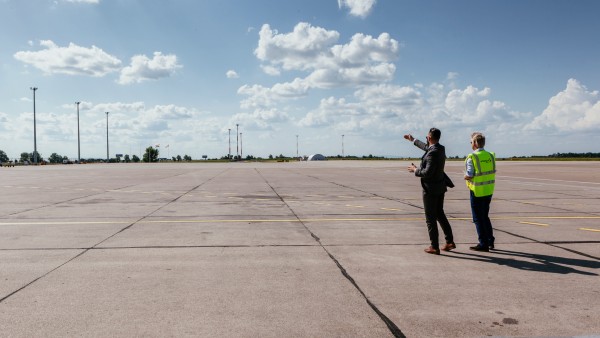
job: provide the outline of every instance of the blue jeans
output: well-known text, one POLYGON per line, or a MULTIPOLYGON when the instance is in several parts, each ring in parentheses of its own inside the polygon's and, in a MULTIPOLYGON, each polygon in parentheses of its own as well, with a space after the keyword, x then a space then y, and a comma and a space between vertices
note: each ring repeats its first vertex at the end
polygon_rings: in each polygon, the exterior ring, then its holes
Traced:
POLYGON ((475 197, 474 193, 470 190, 470 201, 473 221, 475 224, 478 236, 479 246, 486 248, 494 244, 495 239, 493 235, 493 230, 489 214, 490 204, 492 199, 492 195, 480 197, 475 197))

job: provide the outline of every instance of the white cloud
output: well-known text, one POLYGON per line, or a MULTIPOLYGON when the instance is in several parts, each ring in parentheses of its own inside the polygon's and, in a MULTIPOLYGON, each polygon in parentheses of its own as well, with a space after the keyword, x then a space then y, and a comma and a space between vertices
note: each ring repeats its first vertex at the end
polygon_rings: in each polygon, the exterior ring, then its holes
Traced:
POLYGON ((265 74, 272 76, 277 76, 281 75, 281 71, 276 67, 268 65, 261 65, 261 68, 265 74))
POLYGON ((291 33, 283 34, 279 34, 277 30, 272 30, 268 24, 263 25, 259 33, 259 41, 255 54, 259 60, 281 65, 285 70, 306 70, 314 68, 314 63, 328 51, 328 47, 337 41, 339 37, 339 33, 335 31, 327 31, 326 29, 312 26, 308 23, 301 22, 296 25, 291 33))
POLYGON ((150 80, 154 80, 171 76, 177 69, 182 68, 182 66, 177 63, 177 56, 172 54, 164 55, 160 52, 154 52, 153 58, 151 59, 144 55, 137 55, 131 58, 131 62, 130 66, 123 68, 119 79, 117 83, 124 84, 139 83, 150 80))
POLYGON ((549 100, 549 104, 544 111, 531 122, 527 127, 528 130, 545 130, 563 132, 574 132, 597 131, 600 127, 600 96, 598 91, 590 91, 576 79, 569 79, 565 90, 560 92, 549 100))
POLYGON ((332 88, 348 86, 355 86, 386 82, 391 81, 396 69, 395 65, 390 63, 383 63, 374 66, 368 65, 356 68, 323 69, 316 70, 307 77, 307 81, 311 84, 311 87, 322 88, 332 88))
POLYGON ((283 100, 295 99, 306 96, 311 88, 328 89, 363 86, 388 82, 393 79, 396 67, 392 62, 397 58, 400 44, 386 33, 382 33, 377 38, 362 34, 355 34, 348 44, 335 44, 339 38, 339 33, 305 23, 298 23, 291 33, 283 34, 271 29, 268 24, 263 25, 259 34, 259 42, 255 52, 258 59, 265 63, 260 67, 269 75, 281 75, 282 71, 298 71, 307 73, 306 78, 296 78, 291 82, 274 84, 272 88, 266 88, 260 85, 245 85, 238 90, 238 94, 249 96, 241 102, 241 108, 269 107, 283 100))
MULTIPOLYGON (((111 149, 114 142, 116 150, 119 144, 141 144, 145 146, 158 143, 170 144, 178 144, 183 147, 182 143, 189 142, 194 139, 207 137, 208 133, 194 135, 197 130, 202 128, 210 119, 197 110, 171 104, 146 107, 143 102, 124 103, 120 102, 94 104, 86 103, 84 113, 86 119, 95 121, 91 124, 83 123, 85 130, 81 133, 89 136, 87 141, 91 143, 99 142, 105 136, 106 120, 104 112, 109 111, 109 126, 111 142, 111 149)), ((212 130, 211 135, 216 132, 212 130)))
POLYGON ((426 102, 423 98, 424 95, 419 88, 414 87, 383 84, 381 85, 375 85, 362 88, 356 91, 354 96, 361 102, 367 112, 373 115, 390 116, 400 116, 414 112, 418 112, 419 107, 425 106, 426 102))
POLYGON ((357 16, 363 18, 369 15, 377 0, 338 0, 338 5, 340 9, 346 7, 350 9, 350 15, 357 16))
POLYGON ((53 74, 84 75, 97 77, 101 77, 109 73, 118 71, 121 67, 121 61, 115 57, 106 53, 101 49, 95 46, 88 48, 79 46, 71 42, 68 47, 60 47, 50 40, 42 40, 39 45, 46 48, 39 51, 20 51, 14 54, 15 59, 38 68, 48 75, 53 74))
POLYGON ((286 83, 280 83, 276 84, 271 88, 264 87, 260 85, 255 85, 251 86, 245 85, 238 89, 238 94, 248 96, 248 98, 241 101, 241 107, 246 108, 269 107, 274 105, 277 101, 296 99, 306 96, 310 87, 306 81, 302 79, 296 78, 294 81, 286 83))
POLYGON ((490 100, 491 91, 488 87, 481 90, 469 85, 463 90, 447 88, 440 84, 433 84, 427 88, 421 85, 407 86, 381 84, 363 87, 354 92, 355 101, 351 102, 343 98, 330 97, 321 101, 318 108, 307 113, 297 124, 304 127, 333 127, 343 131, 355 131, 362 130, 365 134, 377 137, 394 133, 400 133, 407 130, 426 129, 434 125, 440 127, 463 130, 464 129, 504 128, 509 124, 514 130, 518 130, 531 118, 531 114, 512 111, 504 102, 490 100))
POLYGON ((254 110, 252 113, 240 113, 233 116, 230 121, 231 126, 238 123, 246 130, 274 130, 274 124, 279 123, 283 123, 289 121, 290 119, 289 115, 285 112, 274 108, 268 109, 259 109, 254 110))
POLYGON ((337 117, 341 116, 352 115, 348 113, 352 108, 347 104, 345 99, 342 98, 338 99, 334 97, 330 97, 321 100, 318 108, 306 114, 298 123, 299 126, 304 127, 325 127, 334 125, 337 121, 337 117))
POLYGON ((285 34, 279 34, 276 30, 272 30, 268 24, 264 24, 259 34, 260 38, 255 54, 259 60, 268 63, 262 67, 272 74, 279 74, 279 68, 288 71, 294 70, 309 72, 308 78, 312 87, 327 88, 342 86, 362 85, 390 81, 395 73, 395 65, 390 63, 397 59, 400 45, 396 40, 392 39, 388 33, 382 33, 377 38, 362 34, 355 34, 349 43, 343 45, 335 44, 339 38, 339 33, 335 31, 329 31, 319 27, 314 27, 307 23, 299 23, 294 28, 293 32, 285 34))
POLYGON ((227 78, 232 79, 239 78, 239 76, 236 71, 232 70, 228 70, 226 73, 227 78))
POLYGON ((337 61, 338 65, 349 67, 361 66, 369 63, 388 62, 396 60, 399 47, 399 43, 390 37, 389 33, 383 33, 376 39, 369 35, 359 34, 354 35, 351 39, 350 43, 345 45, 337 45, 332 47, 331 51, 337 61))

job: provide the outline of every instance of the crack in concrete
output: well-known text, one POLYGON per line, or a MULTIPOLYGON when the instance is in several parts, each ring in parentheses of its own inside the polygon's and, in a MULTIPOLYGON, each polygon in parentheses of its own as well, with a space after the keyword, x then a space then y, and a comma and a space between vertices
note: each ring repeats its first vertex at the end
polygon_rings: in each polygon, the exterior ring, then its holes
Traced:
POLYGON ((308 227, 300 218, 285 200, 279 194, 260 172, 258 169, 255 169, 258 174, 272 190, 288 208, 290 211, 298 220, 330 258, 335 264, 343 275, 361 295, 370 307, 380 318, 386 325, 394 337, 399 338, 404 338, 406 337, 394 322, 387 317, 384 313, 380 311, 378 307, 374 304, 371 301, 352 277, 333 254, 329 252, 325 246, 322 243, 319 237, 311 230, 308 227))

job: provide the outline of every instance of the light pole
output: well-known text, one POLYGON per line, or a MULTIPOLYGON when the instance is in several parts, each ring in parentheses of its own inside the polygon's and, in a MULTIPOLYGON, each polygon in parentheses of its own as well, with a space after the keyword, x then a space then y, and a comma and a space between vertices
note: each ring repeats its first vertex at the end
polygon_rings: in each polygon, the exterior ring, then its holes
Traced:
POLYGON ((109 161, 109 142, 108 125, 108 118, 109 112, 105 112, 106 116, 106 132, 107 148, 107 164, 109 161))
POLYGON ((240 156, 239 155, 239 124, 236 124, 236 157, 240 156))
POLYGON ((242 144, 243 146, 242 137, 242 133, 240 133, 240 160, 242 159, 243 155, 243 148, 242 144))
POLYGON ((228 129, 229 137, 229 145, 228 156, 228 160, 232 159, 231 158, 231 134, 230 136, 231 132, 231 128, 228 129))
POLYGON ((340 135, 342 136, 342 158, 344 158, 344 134, 340 135))
POLYGON ((81 163, 80 150, 80 129, 79 110, 79 106, 81 102, 79 101, 75 102, 75 103, 77 106, 77 125, 78 143, 78 163, 81 163))
POLYGON ((298 139, 299 135, 296 135, 296 147, 297 159, 299 158, 298 143, 298 139))
POLYGON ((29 87, 31 88, 29 89, 33 91, 33 111, 34 131, 34 147, 33 158, 34 164, 37 164, 38 160, 37 155, 38 157, 37 150, 36 127, 36 95, 35 95, 38 88, 36 87, 29 87))

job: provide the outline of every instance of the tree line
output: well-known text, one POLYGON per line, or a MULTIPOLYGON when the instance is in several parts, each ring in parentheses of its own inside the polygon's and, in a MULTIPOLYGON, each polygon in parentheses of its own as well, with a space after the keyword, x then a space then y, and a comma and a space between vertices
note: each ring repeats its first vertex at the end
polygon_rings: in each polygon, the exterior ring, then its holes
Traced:
MULTIPOLYGON (((169 159, 159 157, 159 149, 152 147, 147 147, 141 159, 136 155, 131 156, 127 154, 122 157, 120 156, 113 158, 109 158, 108 162, 112 163, 123 162, 127 163, 134 162, 132 163, 145 162, 158 162, 162 160, 167 160, 169 159)), ((36 151, 35 154, 39 163, 49 163, 53 164, 68 163, 72 163, 74 162, 67 157, 53 152, 45 161, 41 154, 36 151)), ((15 159, 15 163, 34 163, 34 152, 29 153, 27 152, 22 152, 19 158, 15 159)), ((188 155, 180 156, 182 155, 172 156, 170 160, 179 162, 184 161, 192 161, 192 157, 188 155)), ((4 151, 0 149, 0 163, 12 162, 4 151)), ((107 159, 89 158, 87 159, 82 159, 82 162, 94 163, 95 162, 103 162, 107 159)))

